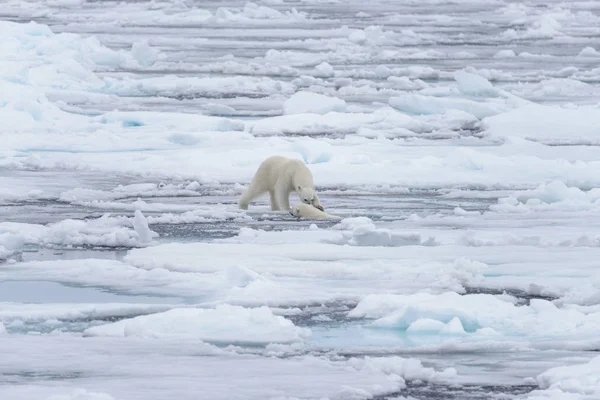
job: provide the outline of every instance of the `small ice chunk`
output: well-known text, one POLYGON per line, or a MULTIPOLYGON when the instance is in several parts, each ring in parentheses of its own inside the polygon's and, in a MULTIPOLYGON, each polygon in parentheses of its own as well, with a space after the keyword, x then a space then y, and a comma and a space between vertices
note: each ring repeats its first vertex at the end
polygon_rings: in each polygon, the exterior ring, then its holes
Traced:
POLYGON ((460 207, 455 207, 454 211, 452 212, 456 215, 463 216, 468 215, 468 212, 462 208, 460 207))
POLYGON ((190 183, 185 187, 186 190, 197 191, 201 186, 199 182, 198 181, 194 181, 190 183))
POLYGON ((140 239, 140 243, 149 243, 153 237, 157 235, 156 233, 150 230, 147 220, 140 209, 136 209, 133 224, 134 228, 140 239))
POLYGON ((345 100, 320 94, 304 91, 300 91, 293 95, 283 103, 283 114, 287 115, 292 114, 314 113, 322 115, 332 111, 340 112, 344 112, 347 106, 345 100))
POLYGON ((322 62, 322 63, 316 66, 315 68, 316 72, 315 76, 324 77, 333 77, 334 75, 334 70, 332 66, 328 63, 326 62, 322 62))
POLYGON ((477 96, 482 95, 486 95, 495 94, 496 92, 491 83, 487 79, 482 76, 460 70, 454 73, 454 78, 458 84, 460 91, 464 94, 477 96))
POLYGON ((582 49, 578 55, 578 57, 600 57, 600 52, 598 52, 595 48, 591 47, 584 47, 586 48, 582 49))
POLYGON ((141 41, 133 44, 131 52, 133 56, 139 65, 146 68, 151 67, 155 63, 157 59, 159 54, 159 50, 150 46, 147 40, 141 41))
POLYGON ((393 74, 393 71, 388 67, 384 65, 379 65, 375 68, 374 72, 377 77, 382 78, 387 78, 393 74))
POLYGON ((501 50, 496 53, 495 52, 494 58, 511 58, 516 57, 516 55, 514 51, 512 50, 501 50))
POLYGON ((1 320, 0 322, 0 335, 6 334, 7 332, 7 331, 3 323, 2 322, 1 320))
POLYGON ((478 211, 467 211, 460 207, 456 207, 453 211, 454 215, 461 216, 475 215, 479 215, 482 214, 478 211))
POLYGON ((364 43, 366 40, 366 34, 364 30, 358 30, 351 33, 348 38, 351 42, 356 43, 364 43))

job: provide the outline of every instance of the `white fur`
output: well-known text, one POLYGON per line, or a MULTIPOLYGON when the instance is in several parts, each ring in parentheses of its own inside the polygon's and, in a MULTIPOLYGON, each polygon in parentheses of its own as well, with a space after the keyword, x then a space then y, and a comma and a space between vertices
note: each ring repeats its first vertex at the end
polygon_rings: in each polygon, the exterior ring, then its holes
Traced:
POLYGON ((252 180, 249 187, 245 190, 239 200, 238 204, 241 209, 247 209, 250 202, 263 194, 268 192, 270 196, 271 210, 290 210, 289 197, 290 193, 295 191, 303 203, 321 207, 319 198, 315 192, 312 174, 305 164, 301 161, 278 156, 272 156, 263 161, 259 167, 252 180))
POLYGON ((337 220, 342 218, 337 216, 331 215, 314 207, 314 206, 307 204, 302 203, 293 207, 290 211, 292 215, 299 218, 316 219, 333 219, 337 220))

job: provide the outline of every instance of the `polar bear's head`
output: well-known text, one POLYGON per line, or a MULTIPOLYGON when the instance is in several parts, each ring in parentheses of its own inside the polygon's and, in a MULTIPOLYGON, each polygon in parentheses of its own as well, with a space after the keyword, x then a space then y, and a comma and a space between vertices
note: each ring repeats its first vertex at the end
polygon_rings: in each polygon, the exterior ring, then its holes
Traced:
POLYGON ((309 187, 303 188, 299 185, 297 187, 297 191, 301 201, 306 204, 313 204, 315 195, 314 189, 309 187))
POLYGON ((314 189, 309 187, 303 188, 299 185, 297 187, 297 192, 300 198, 300 199, 303 203, 311 205, 322 211, 324 211, 323 207, 319 204, 315 204, 315 199, 316 197, 314 189))

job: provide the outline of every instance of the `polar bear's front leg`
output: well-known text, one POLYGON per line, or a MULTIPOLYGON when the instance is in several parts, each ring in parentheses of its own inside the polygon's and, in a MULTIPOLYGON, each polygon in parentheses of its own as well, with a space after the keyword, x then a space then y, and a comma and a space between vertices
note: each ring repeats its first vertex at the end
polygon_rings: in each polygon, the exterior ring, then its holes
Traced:
POLYGON ((270 203, 271 209, 272 211, 276 211, 280 208, 278 208, 278 204, 275 192, 274 190, 270 190, 269 192, 270 198, 270 203))
POLYGON ((324 211, 324 207, 321 205, 320 200, 317 194, 315 193, 311 204, 316 208, 322 211, 324 211))
POLYGON ((278 184, 275 190, 275 202, 277 206, 277 210, 289 211, 290 209, 289 198, 290 192, 286 186, 278 184))

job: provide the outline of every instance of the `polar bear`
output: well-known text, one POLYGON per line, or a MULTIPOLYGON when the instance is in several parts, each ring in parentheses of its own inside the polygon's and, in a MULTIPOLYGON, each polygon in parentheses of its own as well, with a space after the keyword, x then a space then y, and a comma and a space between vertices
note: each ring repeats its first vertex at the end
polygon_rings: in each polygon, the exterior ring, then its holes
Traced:
POLYGON ((290 211, 289 196, 292 191, 296 192, 303 203, 312 205, 323 211, 319 198, 315 192, 312 174, 305 164, 301 161, 279 156, 273 156, 264 160, 259 167, 252 180, 248 188, 244 191, 239 200, 238 204, 240 209, 247 209, 250 202, 264 193, 268 192, 270 196, 270 201, 271 209, 275 211, 277 210, 290 211))
POLYGON ((316 219, 325 219, 338 220, 342 218, 329 214, 308 204, 301 203, 297 205, 290 209, 290 214, 295 217, 299 218, 316 219))

